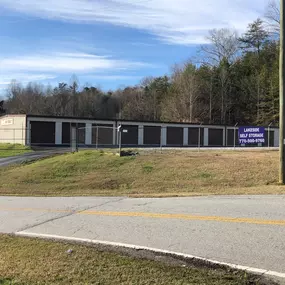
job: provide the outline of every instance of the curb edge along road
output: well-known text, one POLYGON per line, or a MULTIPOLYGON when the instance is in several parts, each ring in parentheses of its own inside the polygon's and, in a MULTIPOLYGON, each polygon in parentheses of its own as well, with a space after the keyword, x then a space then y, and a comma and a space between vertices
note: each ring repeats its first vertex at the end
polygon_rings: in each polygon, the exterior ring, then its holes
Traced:
POLYGON ((96 240, 63 236, 43 234, 32 233, 21 231, 15 233, 15 236, 24 237, 36 238, 61 241, 83 243, 98 245, 102 245, 115 247, 119 247, 129 249, 139 250, 143 250, 155 253, 160 254, 166 255, 178 258, 182 258, 190 260, 194 260, 202 262, 206 264, 221 266, 229 267, 229 268, 243 271, 259 275, 265 275, 265 276, 278 278, 285 282, 285 273, 283 273, 267 270, 261 269, 240 265, 222 262, 210 259, 200 257, 187 254, 154 248, 147 247, 121 243, 112 242, 96 240))

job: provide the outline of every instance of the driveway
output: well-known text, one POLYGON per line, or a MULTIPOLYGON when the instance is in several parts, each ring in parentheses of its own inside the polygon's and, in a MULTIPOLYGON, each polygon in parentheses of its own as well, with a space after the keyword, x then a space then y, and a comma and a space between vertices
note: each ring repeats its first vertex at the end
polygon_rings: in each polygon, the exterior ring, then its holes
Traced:
POLYGON ((52 149, 54 150, 38 151, 32 152, 20 155, 3 158, 0 158, 0 167, 8 166, 10 165, 37 160, 44 158, 50 157, 56 155, 65 153, 70 152, 70 149, 52 149))

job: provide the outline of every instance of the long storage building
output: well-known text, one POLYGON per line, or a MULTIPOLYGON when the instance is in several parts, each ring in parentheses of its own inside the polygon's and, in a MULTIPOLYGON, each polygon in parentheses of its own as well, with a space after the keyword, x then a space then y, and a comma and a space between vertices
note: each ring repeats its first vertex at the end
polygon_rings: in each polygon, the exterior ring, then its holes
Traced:
MULTIPOLYGON (((231 147, 239 145, 238 134, 238 127, 219 125, 204 125, 184 123, 157 122, 118 120, 104 120, 93 118, 61 117, 62 116, 41 116, 20 114, 22 115, 6 115, 0 118, 0 143, 16 143, 31 146, 70 146, 72 137, 71 132, 72 127, 76 127, 78 141, 80 145, 89 147, 96 146, 110 147, 118 145, 119 141, 118 129, 121 125, 121 142, 123 146, 154 147, 216 147, 231 147)), ((278 147, 279 143, 279 129, 275 127, 266 127, 266 140, 264 146, 268 146, 268 136, 269 138, 269 146, 274 147, 278 147)))

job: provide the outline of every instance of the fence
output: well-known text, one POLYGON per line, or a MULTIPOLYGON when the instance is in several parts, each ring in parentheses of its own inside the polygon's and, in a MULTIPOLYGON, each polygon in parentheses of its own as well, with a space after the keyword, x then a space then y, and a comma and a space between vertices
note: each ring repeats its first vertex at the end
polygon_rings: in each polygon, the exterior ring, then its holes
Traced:
POLYGON ((118 141, 117 128, 108 126, 104 126, 100 125, 102 126, 81 127, 77 128, 77 137, 78 145, 81 147, 91 147, 95 148, 106 147, 113 147, 116 145, 118 145, 118 141))
MULTIPOLYGON (((23 150, 26 146, 42 149, 47 148, 62 147, 74 149, 75 147, 86 148, 107 148, 132 147, 157 148, 174 147, 193 147, 199 149, 205 147, 240 147, 238 135, 238 126, 227 127, 221 126, 205 126, 201 125, 193 126, 177 126, 172 124, 154 125, 137 125, 133 123, 114 125, 75 123, 61 123, 33 122, 30 128, 16 128, 0 127, 0 147, 5 148, 4 144, 17 145, 18 149, 22 146, 23 150)), ((269 125, 265 130, 265 143, 261 145, 251 145, 256 147, 260 146, 265 147, 278 147, 279 137, 279 130, 269 125)))
POLYGON ((16 128, 12 129, 4 128, 0 128, 0 143, 3 147, 4 144, 18 145, 22 145, 23 147, 28 144, 27 140, 28 140, 27 134, 29 133, 29 130, 25 128, 16 128))

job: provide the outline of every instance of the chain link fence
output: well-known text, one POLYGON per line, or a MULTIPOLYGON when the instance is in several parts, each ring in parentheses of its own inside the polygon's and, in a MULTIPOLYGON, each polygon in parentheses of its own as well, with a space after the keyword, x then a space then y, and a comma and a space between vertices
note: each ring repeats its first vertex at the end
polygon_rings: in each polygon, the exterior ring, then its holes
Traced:
POLYGON ((28 129, 22 128, 9 129, 5 128, 0 128, 0 144, 10 144, 17 145, 15 144, 22 145, 26 145, 27 136, 25 135, 30 132, 29 131, 28 129))
POLYGON ((77 128, 76 135, 77 144, 79 148, 93 148, 97 149, 106 148, 118 148, 119 143, 119 139, 120 137, 118 133, 118 128, 114 127, 101 125, 95 126, 90 127, 81 127, 77 128))
POLYGON ((239 144, 238 129, 238 125, 224 128, 212 126, 187 127, 187 128, 172 126, 147 126, 125 125, 116 127, 111 125, 100 125, 94 124, 90 125, 77 123, 63 123, 60 129, 56 128, 54 124, 38 122, 40 123, 33 123, 31 128, 16 128, 0 127, 0 150, 4 151, 19 150, 26 150, 31 147, 34 150, 45 150, 58 148, 73 151, 80 149, 89 148, 100 149, 105 148, 114 149, 120 153, 121 148, 154 148, 158 149, 183 147, 184 148, 196 148, 199 150, 206 147, 215 148, 246 148, 251 146, 269 148, 278 147, 277 143, 279 138, 279 134, 278 129, 268 126, 265 130, 264 139, 265 143, 260 145, 253 145, 245 146, 239 144))

